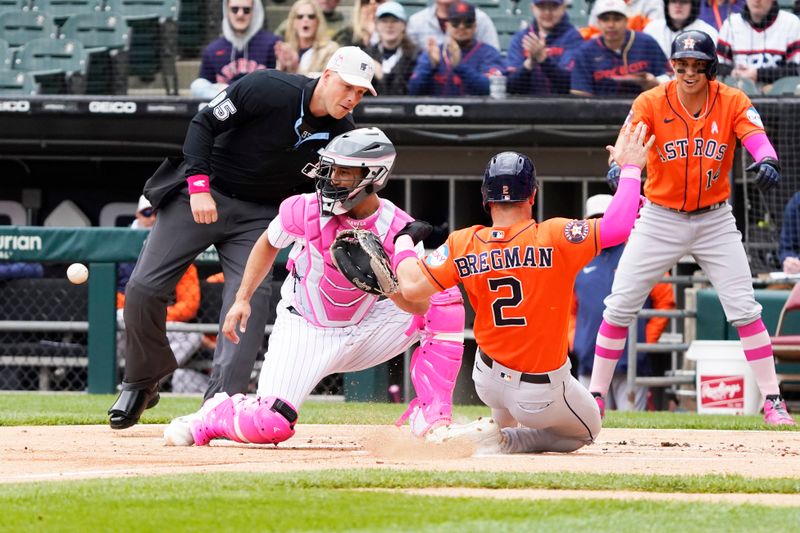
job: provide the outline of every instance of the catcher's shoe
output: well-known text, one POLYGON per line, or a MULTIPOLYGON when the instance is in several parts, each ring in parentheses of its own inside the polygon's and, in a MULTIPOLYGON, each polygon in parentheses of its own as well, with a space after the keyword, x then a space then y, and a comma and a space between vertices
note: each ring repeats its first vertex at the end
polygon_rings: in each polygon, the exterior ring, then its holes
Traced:
POLYGON ((164 441, 166 446, 192 446, 194 443, 194 438, 191 429, 191 423, 199 418, 199 413, 193 413, 191 414, 175 418, 170 423, 164 430, 164 441))
POLYGON ((123 389, 120 393, 116 401, 108 411, 110 417, 109 421, 111 429, 125 429, 134 425, 138 422, 144 410, 151 408, 157 405, 160 399, 158 388, 158 382, 150 388, 130 390, 123 389))
POLYGON ((440 443, 455 441, 464 441, 472 443, 475 448, 475 455, 487 455, 504 453, 503 448, 506 443, 506 439, 497 423, 491 418, 480 417, 476 420, 466 424, 454 424, 438 427, 428 432, 425 439, 429 442, 440 443))
POLYGON ((592 395, 595 399, 597 403, 600 412, 601 420, 604 419, 605 411, 605 401, 601 394, 597 392, 591 392, 592 395))
POLYGON ((785 402, 779 395, 768 395, 766 398, 763 409, 765 423, 769 425, 796 425, 796 423, 788 413, 785 402))

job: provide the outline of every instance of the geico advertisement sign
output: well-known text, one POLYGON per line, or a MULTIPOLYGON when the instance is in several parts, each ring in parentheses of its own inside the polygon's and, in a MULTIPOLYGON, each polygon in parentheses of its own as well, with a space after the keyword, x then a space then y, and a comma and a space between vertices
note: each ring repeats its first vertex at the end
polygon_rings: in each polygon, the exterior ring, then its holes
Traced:
POLYGON ((420 104, 415 106, 415 116, 434 117, 459 117, 463 116, 463 107, 460 105, 442 105, 420 104))
POLYGON ((137 105, 135 102, 113 101, 91 101, 89 104, 89 112, 94 113, 123 114, 130 114, 135 113, 137 109, 137 105))
POLYGON ((0 112, 26 112, 30 111, 30 101, 19 100, 17 101, 0 101, 0 112))

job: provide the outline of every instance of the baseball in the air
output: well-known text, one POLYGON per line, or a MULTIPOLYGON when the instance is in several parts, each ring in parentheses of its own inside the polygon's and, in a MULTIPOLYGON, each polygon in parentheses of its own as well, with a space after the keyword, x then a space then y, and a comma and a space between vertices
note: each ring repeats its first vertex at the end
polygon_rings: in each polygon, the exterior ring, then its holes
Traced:
POLYGON ((84 264, 78 263, 73 263, 68 267, 67 272, 67 276, 70 282, 74 284, 81 284, 87 281, 89 273, 88 268, 84 264))

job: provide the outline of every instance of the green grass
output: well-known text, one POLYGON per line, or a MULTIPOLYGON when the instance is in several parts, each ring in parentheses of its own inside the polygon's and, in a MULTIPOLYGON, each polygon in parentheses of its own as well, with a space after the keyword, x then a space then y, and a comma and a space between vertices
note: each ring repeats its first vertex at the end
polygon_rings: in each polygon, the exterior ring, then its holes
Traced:
MULTIPOLYGON (((367 469, 282 473, 220 473, 0 485, 0 531, 249 531, 454 531, 458 533, 477 531, 573 531, 612 532, 794 531, 800 521, 800 479, 778 478, 755 479, 729 475, 680 476, 562 473, 396 471, 389 469, 367 469), (792 508, 763 506, 671 501, 601 500, 497 500, 482 498, 450 498, 366 491, 362 489, 399 489, 429 487, 458 487, 500 489, 531 488, 661 492, 670 493, 753 493, 798 494, 798 506, 792 508)), ((8 393, 0 394, 0 425, 105 424, 114 395, 8 393)), ((685 413, 609 413, 605 427, 728 429, 766 429, 760 416, 703 416, 685 413)), ((356 424, 390 424, 404 410, 404 405, 310 401, 303 406, 300 420, 305 423, 356 424)), ((163 397, 159 406, 146 412, 143 423, 163 423, 199 408, 200 398, 163 397)), ((489 413, 484 406, 456 406, 456 419, 470 419, 489 413)))
MULTIPOLYGON (((354 487, 385 488, 432 486, 544 487, 573 488, 570 477, 582 477, 605 489, 612 484, 602 480, 608 476, 574 476, 555 474, 430 473, 378 471, 327 471, 312 473, 284 474, 217 474, 127 479, 109 479, 41 484, 0 485, 0 508, 4 509, 0 529, 12 531, 215 531, 458 531, 550 531, 560 528, 597 531, 664 531, 687 532, 712 530, 717 531, 792 531, 800 520, 800 508, 773 508, 768 506, 647 501, 583 500, 499 500, 418 496, 386 492, 353 491, 354 487)), ((676 483, 690 489, 699 489, 713 480, 701 481, 696 485, 679 481, 675 476, 676 483)), ((636 475, 644 482, 660 478, 636 475)), ((772 480, 768 483, 789 483, 793 480, 772 480)))
MULTIPOLYGON (((0 426, 17 425, 49 425, 104 424, 108 421, 106 412, 115 399, 115 395, 98 395, 59 393, 0 393, 0 426)), ((616 412, 610 411, 604 422, 604 428, 692 429, 727 430, 765 430, 800 431, 800 426, 775 428, 765 426, 761 416, 698 415, 694 413, 646 412, 616 412)), ((382 403, 351 403, 316 401, 309 401, 303 405, 300 414, 300 423, 317 424, 390 424, 403 412, 405 405, 382 403)), ((192 412, 199 408, 201 398, 163 396, 158 406, 145 412, 141 423, 168 423, 172 418, 192 412)), ((459 405, 454 408, 454 417, 459 420, 466 420, 490 414, 487 407, 475 405, 465 406, 459 405)))

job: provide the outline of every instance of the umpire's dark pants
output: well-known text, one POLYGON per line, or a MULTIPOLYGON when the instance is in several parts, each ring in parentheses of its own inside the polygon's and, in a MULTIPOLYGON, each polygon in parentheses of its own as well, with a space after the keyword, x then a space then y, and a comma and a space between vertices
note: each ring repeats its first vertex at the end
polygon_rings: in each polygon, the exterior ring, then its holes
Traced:
MULTIPOLYGON (((166 308, 180 278, 199 253, 212 244, 216 245, 225 279, 220 324, 232 304, 241 281, 248 256, 256 240, 261 236, 276 213, 276 208, 229 197, 215 191, 211 191, 217 206, 218 220, 212 224, 196 224, 192 216, 186 188, 159 208, 156 222, 145 243, 126 289, 124 316, 126 333, 124 390, 148 388, 175 370, 177 365, 166 336, 166 308)), ((247 392, 250 375, 263 340, 271 292, 269 275, 251 299, 252 311, 246 332, 237 345, 218 335, 211 379, 205 397, 209 398, 219 391, 231 394, 247 392)))

